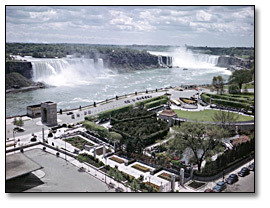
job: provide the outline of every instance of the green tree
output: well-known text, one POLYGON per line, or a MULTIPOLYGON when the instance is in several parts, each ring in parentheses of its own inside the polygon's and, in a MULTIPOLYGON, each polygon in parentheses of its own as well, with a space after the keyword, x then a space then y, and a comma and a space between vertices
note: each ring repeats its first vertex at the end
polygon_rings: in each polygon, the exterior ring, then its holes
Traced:
POLYGON ((212 85, 216 90, 218 95, 219 94, 223 94, 224 82, 224 80, 222 76, 214 76, 212 80, 212 85))
POLYGON ((207 125, 199 123, 195 123, 185 122, 179 127, 175 128, 174 137, 169 143, 169 148, 170 152, 178 151, 179 152, 183 152, 186 148, 190 148, 194 156, 196 164, 198 165, 198 170, 201 171, 201 166, 203 161, 205 157, 209 151, 213 150, 217 147, 220 142, 220 140, 224 135, 224 130, 217 127, 213 125, 207 125))
POLYGON ((119 144, 123 138, 121 134, 114 132, 110 132, 108 138, 110 141, 111 142, 115 143, 115 145, 116 147, 118 143, 119 144))
POLYGON ((140 187, 140 182, 136 179, 134 179, 131 183, 130 185, 132 190, 136 192, 137 192, 138 189, 139 191, 140 187))
POLYGON ((216 122, 216 124, 222 127, 223 128, 229 129, 228 128, 230 127, 231 123, 236 122, 238 120, 239 116, 239 114, 228 111, 223 111, 219 110, 221 111, 216 111, 213 117, 214 122, 216 122))
POLYGON ((230 84, 228 90, 230 94, 239 94, 240 93, 240 89, 239 89, 238 85, 234 84, 231 85, 230 84))
POLYGON ((242 86, 243 84, 252 81, 252 73, 248 70, 237 70, 232 73, 232 74, 229 78, 229 82, 232 84, 236 84, 240 87, 239 88, 241 92, 242 86))

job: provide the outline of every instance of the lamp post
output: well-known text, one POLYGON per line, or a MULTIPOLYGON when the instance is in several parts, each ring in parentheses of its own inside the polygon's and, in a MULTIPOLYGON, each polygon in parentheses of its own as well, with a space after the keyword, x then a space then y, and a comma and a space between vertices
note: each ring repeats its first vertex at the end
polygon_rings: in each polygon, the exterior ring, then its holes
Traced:
POLYGON ((151 187, 150 183, 151 185, 150 180, 151 176, 148 176, 149 180, 149 193, 150 191, 150 185, 151 187))

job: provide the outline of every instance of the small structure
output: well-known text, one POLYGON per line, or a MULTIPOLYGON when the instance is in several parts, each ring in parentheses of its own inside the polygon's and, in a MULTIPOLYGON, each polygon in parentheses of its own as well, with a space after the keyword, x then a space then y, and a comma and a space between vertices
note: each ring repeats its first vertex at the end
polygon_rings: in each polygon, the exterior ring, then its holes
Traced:
POLYGON ((32 118, 36 118, 41 116, 41 104, 39 104, 35 105, 27 106, 27 116, 28 116, 32 118))
POLYGON ((193 89, 197 88, 197 85, 195 84, 182 84, 181 87, 185 89, 193 89))
POLYGON ((42 123, 43 123, 48 126, 56 126, 57 124, 57 104, 53 102, 49 101, 41 103, 41 119, 42 123))
POLYGON ((7 155, 6 156, 6 181, 9 180, 25 175, 42 168, 39 164, 35 162, 22 153, 15 153, 17 154, 7 155))
POLYGON ((166 109, 164 110, 159 114, 159 118, 168 122, 170 127, 173 126, 174 122, 174 119, 172 118, 177 118, 177 114, 171 109, 166 109))

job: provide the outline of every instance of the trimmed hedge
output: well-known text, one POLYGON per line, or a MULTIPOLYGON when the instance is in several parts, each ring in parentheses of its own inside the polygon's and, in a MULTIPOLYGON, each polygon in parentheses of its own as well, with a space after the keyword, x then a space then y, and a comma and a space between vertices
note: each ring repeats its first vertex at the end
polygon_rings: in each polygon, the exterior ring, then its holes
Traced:
POLYGON ((251 109, 250 108, 250 104, 248 104, 241 102, 232 101, 220 99, 214 99, 213 98, 212 103, 225 106, 236 108, 243 108, 247 110, 251 109))
POLYGON ((160 105, 165 104, 167 103, 168 99, 162 99, 154 101, 153 101, 145 104, 145 108, 147 109, 155 107, 160 105))
POLYGON ((156 118, 156 114, 157 113, 153 112, 146 111, 146 115, 147 113, 148 115, 137 117, 129 118, 121 119, 111 118, 111 123, 112 125, 120 122, 126 122, 136 120, 148 118, 154 117, 155 116, 156 118))
POLYGON ((101 120, 104 120, 109 118, 119 113, 125 112, 130 110, 133 109, 133 105, 131 104, 129 105, 128 105, 121 107, 105 111, 102 112, 98 114, 98 118, 101 120))
POLYGON ((97 134, 101 137, 104 138, 109 136, 109 131, 104 127, 98 125, 93 122, 89 121, 84 121, 83 126, 88 130, 93 132, 97 134))
MULTIPOLYGON (((247 110, 249 110, 251 105, 254 105, 254 103, 253 101, 249 101, 246 99, 239 97, 241 98, 237 98, 225 95, 221 95, 211 94, 212 99, 211 103, 214 104, 240 109, 243 108, 247 110)), ((210 94, 207 94, 205 93, 201 95, 201 97, 204 102, 210 103, 210 94)))
POLYGON ((135 106, 139 106, 144 105, 151 102, 164 99, 168 100, 168 97, 166 95, 162 95, 162 96, 155 97, 145 100, 141 101, 136 103, 135 106))

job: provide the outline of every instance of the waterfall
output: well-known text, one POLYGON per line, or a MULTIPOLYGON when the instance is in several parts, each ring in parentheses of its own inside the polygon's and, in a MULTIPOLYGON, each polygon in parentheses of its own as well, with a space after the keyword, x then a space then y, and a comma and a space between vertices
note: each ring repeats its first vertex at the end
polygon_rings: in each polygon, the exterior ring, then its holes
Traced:
POLYGON ((28 60, 32 63, 33 74, 33 78, 32 76, 33 81, 45 82, 45 83, 56 86, 68 85, 79 84, 82 82, 86 82, 93 81, 97 77, 102 76, 107 74, 110 70, 104 68, 103 59, 99 58, 95 60, 86 58, 73 58, 51 59, 36 59, 32 58, 28 60))

